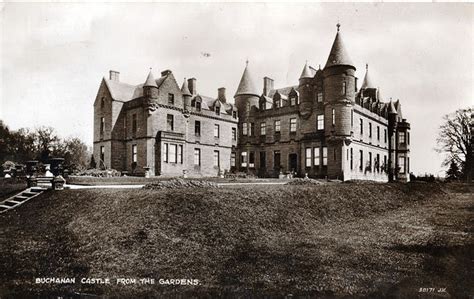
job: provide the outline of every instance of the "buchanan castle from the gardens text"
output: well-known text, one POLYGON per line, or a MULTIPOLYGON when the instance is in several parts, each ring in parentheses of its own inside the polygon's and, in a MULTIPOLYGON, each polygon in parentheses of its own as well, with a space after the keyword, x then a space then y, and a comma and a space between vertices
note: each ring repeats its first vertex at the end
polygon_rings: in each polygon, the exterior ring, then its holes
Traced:
POLYGON ((133 85, 120 82, 118 72, 110 71, 110 77, 102 80, 94 105, 94 157, 100 166, 143 176, 146 170, 153 176, 182 176, 184 172, 191 176, 216 176, 224 171, 252 173, 261 177, 277 177, 282 173, 293 172, 300 176, 348 180, 357 179, 382 181, 393 180, 407 180, 410 169, 409 151, 410 137, 410 124, 403 118, 400 101, 383 101, 379 91, 372 82, 367 68, 362 84, 358 87, 355 69, 344 46, 338 24, 337 33, 324 68, 315 69, 305 64, 297 85, 275 89, 273 80, 268 77, 263 78, 263 90, 257 89, 247 64, 234 97, 235 105, 226 97, 225 88, 218 88, 217 98, 201 95, 198 91, 196 79, 185 79, 180 89, 171 70, 164 70, 158 79, 154 78, 151 70, 143 84, 133 85))

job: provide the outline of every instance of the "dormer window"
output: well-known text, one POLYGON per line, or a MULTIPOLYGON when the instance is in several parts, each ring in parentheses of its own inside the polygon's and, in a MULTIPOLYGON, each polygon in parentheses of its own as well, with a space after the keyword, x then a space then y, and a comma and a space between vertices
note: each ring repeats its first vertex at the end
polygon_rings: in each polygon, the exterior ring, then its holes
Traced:
POLYGON ((275 108, 281 108, 281 99, 276 99, 275 102, 275 108))
POLYGON ((237 112, 236 111, 232 111, 232 116, 235 120, 237 117, 237 112))
POLYGON ((297 102, 296 97, 292 96, 291 98, 290 96, 290 105, 293 106, 297 104, 297 102))
POLYGON ((196 101, 195 105, 196 111, 201 111, 201 103, 202 102, 196 101))
POLYGON ((215 108, 215 113, 216 115, 220 115, 220 108, 221 107, 217 106, 215 108))
POLYGON ((322 103, 323 101, 323 95, 322 91, 319 91, 317 94, 317 102, 322 103))

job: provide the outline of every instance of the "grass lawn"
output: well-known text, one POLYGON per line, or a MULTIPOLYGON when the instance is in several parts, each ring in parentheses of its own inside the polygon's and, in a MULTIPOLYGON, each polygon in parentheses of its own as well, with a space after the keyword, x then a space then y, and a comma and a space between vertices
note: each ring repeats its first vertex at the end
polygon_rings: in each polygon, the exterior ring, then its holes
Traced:
POLYGON ((27 186, 26 179, 6 178, 0 178, 0 201, 8 198, 22 191, 27 188, 27 186))
MULTIPOLYGON (((98 177, 76 176, 70 176, 67 180, 67 184, 88 185, 143 185, 149 183, 172 179, 172 177, 153 177, 149 178, 141 177, 126 176, 118 177, 98 177)), ((250 179, 242 178, 231 179, 225 178, 206 178, 198 179, 194 178, 184 179, 187 180, 201 180, 212 181, 217 183, 221 183, 236 182, 242 183, 260 181, 258 182, 269 181, 275 181, 275 179, 256 179, 248 178, 250 179)))
POLYGON ((0 216, 0 298, 42 297, 83 292, 111 297, 140 298, 158 296, 168 297, 178 294, 185 298, 192 295, 200 297, 303 296, 341 297, 346 296, 417 298, 426 298, 430 293, 419 293, 420 288, 446 288, 446 292, 440 295, 462 298, 474 295, 474 247, 473 236, 474 202, 472 186, 417 183, 401 184, 348 183, 314 186, 246 186, 238 188, 165 190, 106 189, 68 190, 45 193, 15 210, 0 216), (35 277, 96 277, 113 279, 114 285, 38 285, 33 282, 35 277), (198 286, 139 285, 117 286, 114 279, 119 277, 167 279, 186 278, 199 280, 198 286))

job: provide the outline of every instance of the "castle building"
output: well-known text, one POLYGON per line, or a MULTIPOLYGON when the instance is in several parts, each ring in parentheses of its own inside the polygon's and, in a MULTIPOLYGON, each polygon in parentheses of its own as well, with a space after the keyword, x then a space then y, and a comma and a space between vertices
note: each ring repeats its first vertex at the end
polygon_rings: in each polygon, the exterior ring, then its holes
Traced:
POLYGON ((234 97, 235 105, 227 101, 224 88, 220 88, 216 98, 207 97, 196 93, 196 79, 185 80, 180 90, 171 71, 164 71, 156 81, 151 72, 144 83, 136 86, 120 82, 118 72, 111 71, 109 79, 103 79, 94 104, 94 157, 104 167, 139 174, 149 171, 152 175, 177 176, 185 172, 192 176, 214 176, 224 171, 252 173, 261 177, 277 177, 283 174, 292 173, 301 176, 347 180, 358 179, 381 181, 394 180, 407 181, 410 168, 409 152, 410 136, 410 124, 403 118, 400 101, 383 101, 379 90, 369 77, 368 65, 361 87, 357 87, 356 68, 352 62, 344 45, 338 23, 336 36, 324 68, 315 69, 306 63, 297 85, 275 89, 273 80, 268 77, 263 78, 263 91, 259 92, 252 77, 248 61, 234 97))

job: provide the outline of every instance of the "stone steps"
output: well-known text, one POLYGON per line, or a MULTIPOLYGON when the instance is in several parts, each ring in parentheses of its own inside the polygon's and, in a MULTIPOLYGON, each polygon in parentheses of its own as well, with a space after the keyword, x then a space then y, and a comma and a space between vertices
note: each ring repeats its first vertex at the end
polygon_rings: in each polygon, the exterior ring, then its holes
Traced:
POLYGON ((33 187, 25 190, 1 202, 0 203, 0 214, 6 212, 15 208, 26 202, 31 199, 41 194, 48 189, 44 188, 38 187, 33 187))

